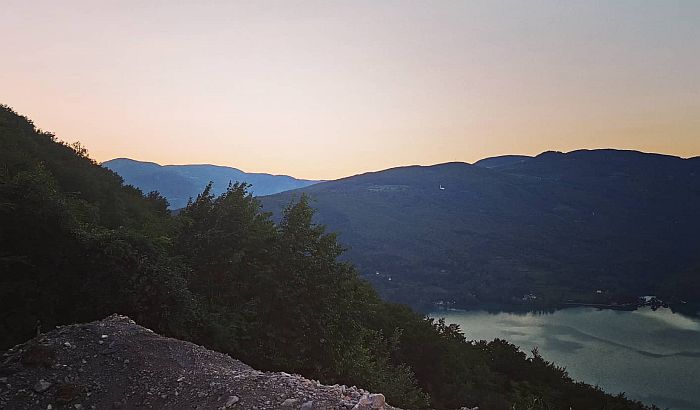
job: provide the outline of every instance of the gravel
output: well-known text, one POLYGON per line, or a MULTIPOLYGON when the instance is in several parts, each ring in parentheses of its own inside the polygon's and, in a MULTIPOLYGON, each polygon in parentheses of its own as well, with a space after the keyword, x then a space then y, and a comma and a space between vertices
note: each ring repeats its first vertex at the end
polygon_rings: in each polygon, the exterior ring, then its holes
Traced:
POLYGON ((171 409, 283 409, 392 410, 381 394, 373 394, 360 388, 341 385, 328 386, 301 376, 278 372, 260 372, 227 355, 208 350, 195 344, 161 336, 137 324, 125 316, 113 315, 101 321, 58 327, 4 353, 0 365, 0 409, 125 409, 146 408, 171 409))

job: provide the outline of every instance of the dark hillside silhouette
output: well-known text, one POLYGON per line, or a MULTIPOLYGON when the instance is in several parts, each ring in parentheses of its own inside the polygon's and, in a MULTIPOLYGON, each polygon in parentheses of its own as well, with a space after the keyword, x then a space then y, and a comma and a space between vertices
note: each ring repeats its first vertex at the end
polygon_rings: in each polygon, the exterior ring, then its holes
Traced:
MULTIPOLYGON (((260 369, 297 373, 331 384, 359 385, 386 394, 388 401, 404 408, 454 409, 464 406, 503 410, 536 402, 547 408, 646 409, 644 405, 572 380, 565 371, 536 354, 530 357, 503 340, 468 342, 457 326, 425 318, 407 308, 382 301, 367 283, 359 279, 353 266, 338 259, 343 251, 335 235, 313 221, 314 212, 305 197, 286 204, 276 224, 243 184, 233 184, 216 196, 210 184, 176 216, 166 210, 167 201, 155 191, 144 195, 138 189, 123 185, 120 176, 92 162, 83 146, 62 144, 52 135, 36 129, 29 120, 0 105, 0 349, 7 349, 57 325, 97 320, 118 311, 159 333, 191 341, 228 354, 260 369)), ((11 359, 0 365, 0 374, 23 378, 16 365, 53 364, 53 352, 39 345, 18 362, 11 359)), ((109 343, 101 353, 109 362, 124 345, 109 343)), ((31 380, 35 392, 46 391, 46 380, 31 380)), ((73 386, 71 400, 83 392, 83 386, 73 386)), ((73 350, 60 343, 61 352, 73 350)), ((16 350, 5 356, 19 358, 16 350)))
POLYGON ((288 201, 304 192, 317 210, 317 221, 340 233, 340 242, 349 248, 346 256, 387 298, 427 309, 436 301, 454 301, 464 307, 496 303, 547 306, 573 302, 605 303, 632 302, 640 295, 658 295, 674 305, 700 297, 698 282, 700 249, 700 160, 630 151, 604 150, 566 152, 546 152, 535 157, 501 157, 479 161, 476 165, 461 163, 403 167, 354 176, 262 198, 265 208, 276 213, 288 201))

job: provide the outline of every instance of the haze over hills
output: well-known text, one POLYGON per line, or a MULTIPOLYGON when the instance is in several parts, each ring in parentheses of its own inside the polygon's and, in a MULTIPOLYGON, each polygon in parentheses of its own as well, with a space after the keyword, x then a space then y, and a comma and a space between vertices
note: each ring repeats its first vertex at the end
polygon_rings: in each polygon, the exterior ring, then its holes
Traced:
POLYGON ((506 410, 700 410, 700 80, 700 1, 614 1, 355 1, 351 0, 278 2, 208 1, 149 2, 130 0, 101 2, 3 1, 0 52, 4 58, 0 84, 0 114, 0 409, 171 408, 338 410, 506 410))
POLYGON ((657 409, 575 380, 536 352, 531 357, 506 340, 468 341, 459 327, 381 300, 370 286, 359 279, 353 266, 337 259, 342 250, 335 237, 313 222, 313 211, 305 198, 291 205, 277 224, 243 185, 235 184, 217 197, 206 191, 177 214, 167 211, 164 197, 123 184, 122 177, 91 160, 81 145, 59 142, 53 134, 39 131, 31 121, 0 104, 0 320, 0 350, 8 349, 0 366, 4 389, 0 389, 0 408, 73 407, 130 407, 134 404, 177 409, 193 403, 226 407, 280 408, 280 403, 305 408, 352 407, 381 409, 382 397, 355 396, 356 388, 344 389, 351 397, 342 396, 341 383, 381 391, 389 402, 410 409, 480 408, 502 410, 521 408, 536 401, 543 408, 657 409), (260 372, 216 362, 221 356, 187 344, 157 337, 120 317, 84 324, 114 312, 128 315, 150 329, 225 353, 259 369, 292 373, 334 384, 335 398, 327 401, 318 389, 310 390, 296 383, 319 385, 280 373, 272 390, 261 384, 260 372), (234 376, 233 385, 223 379, 197 384, 197 377, 221 376, 223 372, 234 376), (153 380, 169 381, 168 392, 155 392, 153 380), (211 374, 192 372, 194 367, 213 369, 211 374), (68 322, 83 324, 47 331, 68 322))
POLYGON ((676 305, 698 298, 700 286, 700 158, 684 159, 672 156, 613 150, 582 150, 568 153, 546 152, 535 157, 511 156, 486 159, 475 164, 449 163, 430 166, 410 166, 363 174, 261 198, 266 209, 277 214, 292 198, 303 193, 310 196, 319 222, 340 233, 340 242, 349 247, 347 256, 387 299, 425 308, 437 301, 450 301, 461 307, 490 304, 523 304, 547 307, 569 302, 612 303, 632 301, 641 295, 655 294, 676 305))
POLYGON ((225 191, 230 182, 246 182, 252 185, 251 192, 255 195, 267 195, 308 186, 319 181, 298 179, 285 175, 274 175, 263 173, 247 173, 236 168, 206 164, 178 165, 161 165, 156 163, 139 161, 126 158, 118 158, 101 163, 103 166, 119 174, 127 183, 140 189, 144 192, 158 191, 168 200, 171 209, 183 208, 187 203, 188 199, 196 197, 211 180, 214 192, 218 195, 225 191))

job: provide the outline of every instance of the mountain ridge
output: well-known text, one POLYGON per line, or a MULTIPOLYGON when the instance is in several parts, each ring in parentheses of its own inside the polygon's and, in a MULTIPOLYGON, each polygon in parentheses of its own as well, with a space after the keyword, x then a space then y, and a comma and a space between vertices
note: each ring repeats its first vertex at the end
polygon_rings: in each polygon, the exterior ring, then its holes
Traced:
POLYGON ((291 189, 301 188, 319 182, 314 180, 297 179, 288 175, 278 175, 266 173, 245 172, 235 167, 207 164, 162 165, 154 162, 142 161, 126 158, 117 158, 104 162, 100 165, 115 172, 124 178, 125 182, 138 188, 145 192, 158 191, 169 201, 171 209, 178 209, 184 207, 189 199, 199 194, 209 182, 213 182, 214 193, 219 194, 226 190, 229 182, 246 182, 252 184, 251 191, 256 195, 267 195, 291 189))
POLYGON ((658 290, 677 303, 698 293, 693 284, 692 290, 670 285, 670 278, 679 275, 696 283, 693 275, 687 272, 700 265, 693 253, 700 249, 695 232, 700 231, 700 219, 693 210, 700 205, 700 162, 694 159, 628 150, 578 150, 567 153, 547 152, 523 161, 516 161, 493 168, 456 162, 426 166, 399 167, 355 176, 261 198, 267 210, 277 213, 292 197, 307 193, 318 212, 318 221, 339 233, 340 241, 349 248, 347 256, 387 298, 421 308, 446 299, 464 307, 496 302, 521 304, 519 300, 531 294, 539 296, 538 302, 547 305, 581 301, 606 303, 634 301, 636 296, 658 290), (655 274, 653 269, 669 269, 668 275, 655 274), (588 284, 582 277, 598 278, 588 284))
MULTIPOLYGON (((451 409, 476 406, 505 410, 537 401, 550 408, 597 408, 646 409, 656 408, 572 379, 565 370, 534 352, 531 357, 506 340, 468 341, 460 327, 381 300, 370 285, 358 278, 356 268, 338 258, 344 251, 336 236, 313 222, 314 212, 306 198, 287 204, 283 219, 276 223, 242 184, 235 184, 216 197, 209 187, 180 213, 168 212, 165 198, 124 184, 123 178, 92 160, 81 145, 63 143, 52 134, 38 130, 29 119, 0 104, 0 267, 5 274, 0 275, 0 349, 10 348, 47 329, 70 323, 85 323, 120 311, 159 333, 199 344, 241 359, 259 369, 297 373, 327 382, 361 385, 386 394, 390 402, 406 408, 451 409)), ((126 347, 88 325, 74 340, 63 340, 59 352, 39 346, 23 361, 38 366, 84 342, 94 350, 75 365, 89 371, 109 372, 108 365, 127 366, 126 362, 112 361, 126 347)), ((63 378, 26 380, 28 388, 18 390, 20 403, 35 407, 37 399, 32 392, 54 394, 58 404, 73 403, 86 388, 110 387, 72 383, 75 366, 59 366, 63 378)), ((141 405, 173 398, 156 388, 172 371, 143 380, 150 386, 125 392, 146 395, 141 405)), ((5 378, 30 374, 12 365, 16 354, 8 353, 0 366, 0 397, 8 390, 5 378)), ((392 193, 403 186, 371 186, 369 192, 392 193)), ((167 342, 153 354, 172 358, 167 342)), ((216 395, 212 401, 234 404, 236 398, 216 395)), ((139 369, 142 360, 133 360, 128 369, 139 369)), ((117 399, 123 400, 125 389, 118 388, 117 399)))

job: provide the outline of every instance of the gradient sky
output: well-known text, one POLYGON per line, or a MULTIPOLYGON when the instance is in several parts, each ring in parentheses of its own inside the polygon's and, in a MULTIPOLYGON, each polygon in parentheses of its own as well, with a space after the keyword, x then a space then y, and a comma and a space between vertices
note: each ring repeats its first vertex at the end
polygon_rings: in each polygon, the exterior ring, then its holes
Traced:
POLYGON ((120 156, 163 163, 210 163, 234 166, 244 170, 289 174, 299 177, 328 179, 400 165, 474 160, 500 154, 535 154, 547 150, 609 147, 668 153, 686 157, 700 155, 700 1, 356 1, 30 1, 0 0, 0 100, 67 142, 80 140, 98 162, 120 156))

